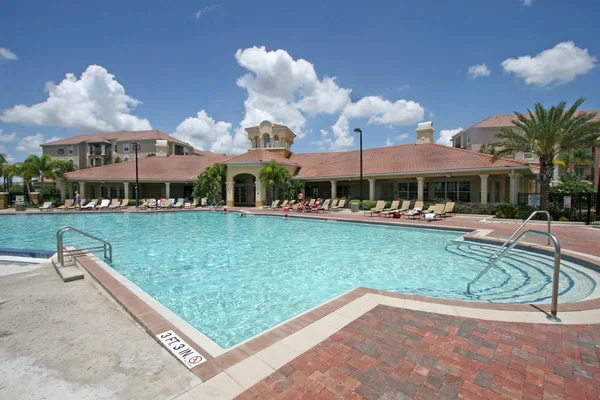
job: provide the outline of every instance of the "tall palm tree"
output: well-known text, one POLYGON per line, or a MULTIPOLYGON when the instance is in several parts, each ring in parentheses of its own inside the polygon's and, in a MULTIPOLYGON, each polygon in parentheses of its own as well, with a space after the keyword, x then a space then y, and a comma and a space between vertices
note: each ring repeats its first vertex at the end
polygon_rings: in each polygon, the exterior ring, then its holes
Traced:
POLYGON ((12 184, 12 179, 16 174, 16 170, 14 165, 10 164, 0 164, 0 175, 2 176, 3 180, 4 192, 8 192, 9 189, 12 184))
POLYGON ((259 178, 262 184, 264 185, 266 190, 270 189, 271 193, 271 199, 275 198, 274 191, 276 186, 285 184, 291 177, 289 171, 286 167, 279 166, 275 160, 272 160, 260 170, 259 178))
POLYGON ((553 174, 555 160, 560 153, 574 149, 592 147, 600 140, 600 121, 591 121, 596 117, 596 113, 577 113, 578 108, 584 103, 585 99, 580 97, 568 110, 564 101, 547 109, 539 103, 535 104, 535 111, 528 110, 528 114, 515 113, 515 119, 511 120, 515 127, 503 129, 501 133, 495 136, 499 139, 493 146, 497 147, 493 157, 494 161, 517 152, 532 152, 539 157, 541 186, 540 195, 540 209, 549 210, 549 194, 550 184, 553 174))
POLYGON ((194 186, 193 196, 197 198, 204 196, 213 201, 216 201, 219 193, 220 193, 222 185, 226 178, 226 165, 215 163, 215 164, 207 168, 198 176, 194 186))

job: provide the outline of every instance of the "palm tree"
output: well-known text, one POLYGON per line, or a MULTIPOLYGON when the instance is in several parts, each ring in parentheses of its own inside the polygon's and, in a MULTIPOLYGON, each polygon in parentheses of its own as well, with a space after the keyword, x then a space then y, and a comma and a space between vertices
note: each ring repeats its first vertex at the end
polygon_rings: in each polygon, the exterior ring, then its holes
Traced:
POLYGON ((6 155, 2 153, 0 153, 0 166, 4 165, 4 164, 8 163, 8 159, 6 155))
POLYGON ((1 175, 3 179, 4 191, 7 192, 12 184, 12 179, 16 174, 16 170, 14 165, 10 164, 0 164, 0 175, 1 175))
POLYGON ((574 149, 570 151, 563 153, 556 161, 555 159, 555 164, 559 165, 569 172, 573 172, 578 173, 577 168, 584 166, 589 166, 594 164, 594 157, 592 153, 589 149, 581 149, 574 149))
POLYGON ((305 182, 301 180, 297 179, 290 179, 286 184, 286 198, 289 200, 294 200, 297 198, 298 194, 304 190, 305 186, 305 182))
POLYGON ((50 164, 51 174, 54 179, 59 179, 64 180, 65 173, 71 172, 76 170, 76 168, 71 160, 67 161, 59 160, 52 160, 50 164))
POLYGON ((41 179, 41 187, 43 191, 44 185, 44 178, 50 179, 54 179, 55 175, 52 166, 53 161, 49 155, 46 154, 41 156, 31 155, 24 160, 23 166, 27 171, 31 178, 37 178, 41 179))
POLYGON ((259 178, 261 182, 265 187, 266 190, 271 189, 271 199, 275 198, 274 191, 276 186, 285 184, 291 177, 289 171, 286 167, 279 166, 275 160, 272 160, 260 170, 259 178))
POLYGON ((539 103, 535 104, 535 111, 528 110, 528 114, 515 113, 515 119, 511 120, 515 127, 503 129, 501 133, 495 136, 500 140, 492 145, 497 148, 493 157, 494 161, 517 152, 532 152, 539 157, 541 186, 540 195, 540 209, 549 210, 549 194, 550 184, 553 174, 555 158, 561 153, 570 151, 574 149, 592 147, 600 140, 600 122, 592 120, 596 117, 596 113, 577 113, 577 109, 584 103, 585 99, 580 97, 570 108, 566 109, 566 101, 547 109, 539 103))
POLYGON ((215 163, 215 164, 207 168, 198 176, 196 181, 194 184, 193 196, 197 198, 204 196, 213 201, 216 201, 219 193, 220 193, 222 185, 226 178, 226 165, 215 163))

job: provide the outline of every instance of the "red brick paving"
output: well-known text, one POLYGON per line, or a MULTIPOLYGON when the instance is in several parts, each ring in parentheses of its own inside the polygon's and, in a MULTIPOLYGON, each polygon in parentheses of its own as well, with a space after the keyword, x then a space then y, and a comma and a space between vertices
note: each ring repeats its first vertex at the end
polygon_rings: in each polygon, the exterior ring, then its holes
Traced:
POLYGON ((380 305, 241 394, 237 399, 428 399, 527 399, 596 399, 600 393, 600 325, 555 325, 494 322, 400 309, 380 305))

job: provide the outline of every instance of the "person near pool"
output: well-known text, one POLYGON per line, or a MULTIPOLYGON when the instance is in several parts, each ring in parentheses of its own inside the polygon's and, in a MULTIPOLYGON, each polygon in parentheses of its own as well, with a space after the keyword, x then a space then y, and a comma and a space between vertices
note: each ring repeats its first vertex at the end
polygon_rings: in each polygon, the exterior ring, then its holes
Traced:
POLYGON ((74 207, 79 208, 81 207, 81 198, 79 193, 77 192, 75 192, 74 201, 75 204, 74 207))

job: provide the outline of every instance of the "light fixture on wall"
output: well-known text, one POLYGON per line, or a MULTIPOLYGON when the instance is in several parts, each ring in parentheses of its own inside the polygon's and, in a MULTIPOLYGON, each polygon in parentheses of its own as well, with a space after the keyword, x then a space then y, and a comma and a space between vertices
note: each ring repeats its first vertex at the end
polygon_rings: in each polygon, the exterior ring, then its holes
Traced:
POLYGON ((446 176, 445 174, 446 178, 451 178, 452 176, 452 174, 446 174, 446 176))

